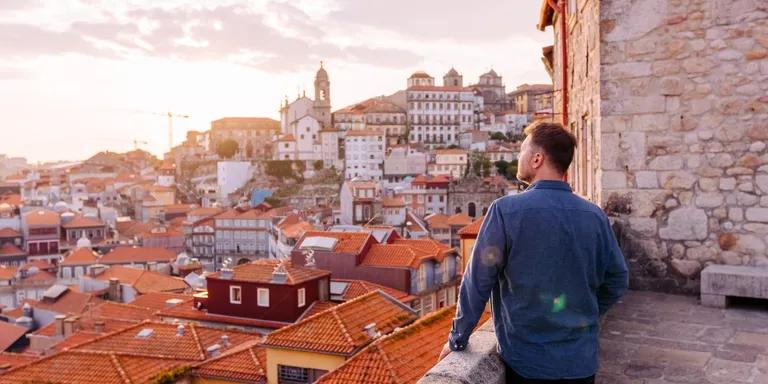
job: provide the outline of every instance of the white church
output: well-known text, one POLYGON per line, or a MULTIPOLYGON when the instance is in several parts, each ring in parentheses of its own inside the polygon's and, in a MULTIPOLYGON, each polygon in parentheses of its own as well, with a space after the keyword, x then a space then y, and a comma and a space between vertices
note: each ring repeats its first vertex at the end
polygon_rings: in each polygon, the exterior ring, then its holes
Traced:
POLYGON ((314 85, 315 96, 313 101, 304 94, 289 104, 287 99, 281 104, 280 113, 280 133, 274 155, 274 160, 302 160, 307 162, 307 169, 311 169, 315 161, 321 160, 326 168, 334 166, 338 169, 343 169, 343 161, 339 157, 339 132, 333 128, 330 97, 330 83, 328 75, 321 62, 320 67, 315 76, 314 85))

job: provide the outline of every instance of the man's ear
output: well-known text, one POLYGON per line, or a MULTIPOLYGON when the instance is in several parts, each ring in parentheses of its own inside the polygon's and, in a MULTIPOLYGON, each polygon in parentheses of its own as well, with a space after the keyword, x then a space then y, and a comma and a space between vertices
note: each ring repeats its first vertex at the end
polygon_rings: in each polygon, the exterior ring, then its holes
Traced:
POLYGON ((533 162, 532 167, 537 169, 544 165, 544 157, 542 153, 538 152, 533 155, 533 162))

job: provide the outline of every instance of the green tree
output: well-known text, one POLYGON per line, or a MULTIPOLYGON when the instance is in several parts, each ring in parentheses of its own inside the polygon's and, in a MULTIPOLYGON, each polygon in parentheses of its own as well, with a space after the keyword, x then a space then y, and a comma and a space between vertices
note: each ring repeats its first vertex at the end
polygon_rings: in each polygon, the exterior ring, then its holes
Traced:
POLYGON ((516 159, 509 163, 506 169, 506 173, 505 175, 507 179, 512 180, 516 180, 517 178, 518 164, 518 160, 516 159))
POLYGON ((239 146, 237 142, 231 139, 228 139, 221 142, 217 145, 216 152, 220 158, 226 159, 230 159, 237 153, 239 146))
POLYGON ((489 158, 483 154, 478 151, 474 151, 470 153, 469 159, 471 166, 472 171, 476 176, 486 177, 490 175, 492 164, 489 158))
POLYGON ((490 135, 490 139, 492 140, 503 141, 505 142, 509 140, 509 138, 501 132, 494 132, 490 135))
POLYGON ((266 162, 265 171, 267 175, 275 177, 282 180, 289 179, 297 179, 297 177, 294 173, 292 160, 274 160, 266 162))
POLYGON ((499 160, 494 163, 495 168, 496 166, 497 174, 501 175, 506 176, 508 167, 510 163, 504 160, 499 160))

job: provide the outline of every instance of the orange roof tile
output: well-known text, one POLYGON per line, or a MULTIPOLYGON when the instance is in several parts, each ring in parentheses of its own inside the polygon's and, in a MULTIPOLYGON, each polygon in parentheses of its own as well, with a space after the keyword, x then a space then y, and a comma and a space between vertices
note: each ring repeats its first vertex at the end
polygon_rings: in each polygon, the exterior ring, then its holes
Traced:
POLYGON ((15 276, 17 269, 13 267, 11 267, 4 265, 0 265, 0 280, 8 280, 12 279, 15 276))
POLYGON ((403 198, 401 197, 396 197, 392 198, 388 197, 384 197, 383 199, 382 197, 382 207, 405 207, 405 202, 403 198))
POLYGON ((204 217, 208 217, 213 216, 222 212, 223 210, 220 208, 197 208, 187 212, 187 216, 204 217))
POLYGON ((342 253, 357 253, 361 251, 369 236, 372 236, 367 232, 343 232, 321 231, 307 231, 299 242, 297 242, 296 249, 300 248, 304 240, 310 237, 328 237, 338 239, 333 252, 342 253))
POLYGON ((339 304, 334 302, 328 301, 314 301, 296 321, 300 321, 305 318, 309 317, 324 311, 335 306, 339 304))
POLYGON ((73 348, 73 350, 111 352, 122 354, 193 361, 202 361, 207 359, 206 348, 215 344, 220 344, 223 352, 229 349, 221 344, 221 336, 227 335, 230 343, 230 348, 252 340, 258 339, 259 336, 253 333, 229 329, 225 330, 186 324, 183 335, 177 336, 177 325, 157 322, 143 322, 133 326, 102 336, 73 348), (139 337, 138 333, 145 329, 152 329, 151 335, 145 338, 139 337))
POLYGON ((0 228, 0 238, 4 238, 21 237, 22 235, 21 233, 14 229, 9 227, 3 227, 5 228, 0 228))
POLYGON ((363 280, 337 279, 331 279, 335 282, 348 282, 349 284, 342 295, 342 301, 348 301, 377 290, 383 291, 394 298, 405 303, 411 301, 416 298, 402 291, 363 280))
POLYGON ((26 214, 25 218, 27 225, 34 226, 60 226, 60 218, 59 214, 53 211, 45 210, 41 209, 37 209, 26 214))
POLYGON ((99 255, 90 248, 78 248, 67 253, 64 260, 60 265, 89 265, 94 264, 98 262, 99 255))
POLYGON ((447 229, 449 228, 448 219, 450 217, 444 214, 438 213, 429 216, 425 219, 428 225, 431 229, 436 228, 447 229))
POLYGON ((417 268, 424 260, 431 259, 438 261, 442 261, 445 254, 452 249, 432 239, 395 239, 392 244, 375 244, 370 247, 363 260, 362 265, 381 267, 402 268, 417 268))
POLYGON ((105 264, 119 264, 144 263, 153 261, 158 262, 169 262, 176 258, 176 254, 172 251, 164 248, 152 247, 118 247, 102 256, 100 263, 105 264))
POLYGON ((320 353, 350 356, 374 340, 364 329, 368 324, 375 324, 376 331, 386 334, 415 320, 418 316, 408 307, 380 291, 375 291, 334 307, 296 323, 277 330, 267 335, 264 345, 267 348, 276 348, 309 351, 320 353))
POLYGON ((458 233, 461 236, 471 237, 475 237, 478 235, 484 219, 484 216, 482 216, 470 224, 459 230, 458 233))
POLYGON ((7 242, 0 245, 0 258, 5 257, 19 256, 26 255, 26 252, 22 250, 15 245, 7 242))
MULTIPOLYGON (((433 367, 447 339, 452 323, 455 305, 430 314, 407 326, 375 341, 335 370, 321 377, 316 383, 329 384, 355 384, 359 383, 386 384, 415 383, 433 367)), ((486 311, 481 321, 487 320, 489 316, 486 311)))
MULTIPOLYGON (((59 314, 73 314, 77 315, 82 313, 91 306, 103 302, 103 300, 97 298, 90 294, 86 293, 76 292, 68 288, 64 293, 54 300, 45 298, 39 301, 31 300, 25 300, 24 303, 29 303, 35 309, 41 309, 59 314)), ((37 275, 44 272, 38 272, 37 275)))
POLYGON ((147 383, 155 376, 164 371, 184 365, 185 361, 171 358, 145 357, 121 355, 108 352, 78 351, 68 351, 50 356, 13 369, 2 375, 0 379, 4 384, 44 383, 69 384, 139 383, 147 383))
MULTIPOLYGON (((239 265, 233 268, 233 276, 231 280, 264 283, 273 283, 273 273, 275 269, 282 261, 277 259, 260 259, 247 264, 239 265)), ((287 283, 292 284, 299 284, 311 280, 318 279, 331 274, 329 271, 313 268, 294 266, 290 260, 285 260, 285 267, 287 274, 287 283)), ((210 277, 220 279, 220 271, 209 276, 210 277)))
POLYGON ((300 237, 307 231, 313 230, 316 228, 311 224, 304 221, 297 222, 299 223, 286 226, 283 230, 284 235, 288 238, 295 239, 300 237))
POLYGON ((454 148, 450 149, 436 149, 432 152, 436 155, 466 155, 467 151, 462 149, 454 148))
POLYGON ((16 368, 16 367, 30 363, 38 359, 39 357, 32 355, 17 353, 4 352, 0 352, 0 366, 7 366, 6 370, 7 369, 16 368))
POLYGON ((192 296, 175 293, 161 292, 148 292, 137 297, 131 302, 129 304, 140 307, 150 308, 156 311, 162 310, 168 307, 167 300, 176 299, 187 301, 192 300, 192 296))
POLYGON ((447 223, 451 226, 465 226, 471 224, 473 219, 469 216, 467 214, 461 213, 451 215, 447 221, 447 223))
POLYGON ((233 208, 226 211, 215 216, 216 219, 249 219, 253 220, 258 219, 266 219, 267 217, 263 211, 251 208, 247 209, 233 208))
POLYGON ((107 281, 112 278, 117 278, 121 283, 131 285, 139 294, 143 294, 151 292, 173 292, 178 293, 182 292, 189 287, 183 279, 166 275, 152 271, 142 270, 134 268, 116 265, 111 267, 95 277, 96 280, 107 281))
POLYGON ((251 341, 231 350, 220 356, 198 364, 193 367, 193 375, 197 377, 230 381, 230 380, 258 384, 266 384, 266 353, 259 343, 259 341, 251 341))
POLYGON ((442 183, 449 183, 451 180, 449 176, 443 175, 438 175, 434 176, 428 175, 417 175, 411 183, 421 184, 442 183))
POLYGON ((27 328, 15 325, 4 321, 0 321, 0 351, 4 351, 15 343, 16 341, 24 336, 28 330, 27 328))

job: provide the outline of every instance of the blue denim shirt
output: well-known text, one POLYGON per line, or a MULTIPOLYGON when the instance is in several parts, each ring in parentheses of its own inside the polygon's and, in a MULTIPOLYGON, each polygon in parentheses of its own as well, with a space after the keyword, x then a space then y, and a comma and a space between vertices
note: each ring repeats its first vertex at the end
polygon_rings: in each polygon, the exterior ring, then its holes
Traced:
POLYGON ((500 198, 492 204, 482 225, 461 283, 457 310, 448 344, 452 350, 463 350, 490 297, 500 353, 505 362, 521 376, 534 379, 571 379, 588 377, 596 374, 598 363, 598 318, 625 293, 628 285, 628 270, 607 217, 600 208, 573 193, 567 183, 543 179, 533 184, 524 193, 500 198))

